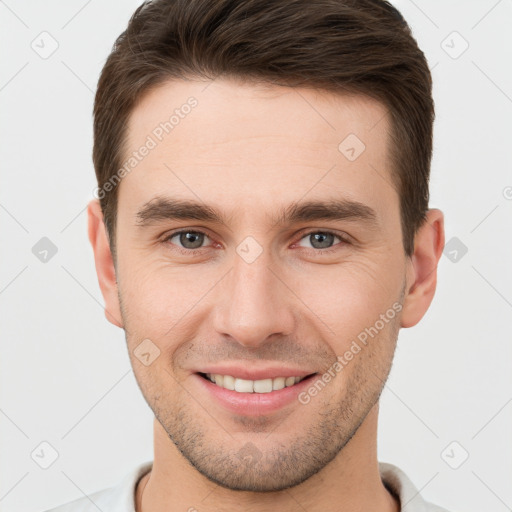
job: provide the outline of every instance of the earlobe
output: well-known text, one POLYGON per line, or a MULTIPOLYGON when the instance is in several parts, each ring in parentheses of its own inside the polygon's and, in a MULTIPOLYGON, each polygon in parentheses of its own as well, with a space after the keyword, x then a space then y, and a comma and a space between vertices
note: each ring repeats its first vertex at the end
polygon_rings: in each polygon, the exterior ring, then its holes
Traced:
POLYGON ((408 264, 407 282, 401 319, 401 327, 411 327, 417 324, 425 314, 431 303, 435 293, 437 278, 437 266, 443 250, 445 241, 443 213, 437 209, 430 209, 427 213, 427 219, 418 231, 415 237, 414 252, 408 264))
POLYGON ((103 219, 103 215, 99 201, 95 199, 89 202, 87 210, 88 216, 88 237, 93 249, 97 276, 99 284, 105 303, 105 315, 108 321, 114 325, 123 328, 118 292, 116 276, 113 260, 103 219))

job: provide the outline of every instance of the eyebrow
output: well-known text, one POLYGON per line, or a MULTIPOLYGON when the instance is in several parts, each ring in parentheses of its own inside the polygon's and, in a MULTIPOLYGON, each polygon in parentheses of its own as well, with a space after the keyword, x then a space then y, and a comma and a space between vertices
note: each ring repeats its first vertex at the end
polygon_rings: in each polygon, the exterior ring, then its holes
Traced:
MULTIPOLYGON (((303 222, 320 221, 337 221, 341 220, 360 221, 375 229, 379 226, 377 213, 370 207, 360 202, 346 199, 332 199, 323 201, 309 201, 293 203, 279 211, 277 216, 271 217, 270 221, 272 225, 291 225, 303 222)), ((203 222, 209 222, 228 226, 236 214, 226 215, 218 211, 213 207, 203 203, 189 200, 181 200, 169 197, 158 196, 145 203, 136 214, 136 224, 140 227, 145 227, 166 220, 195 220, 203 222)))

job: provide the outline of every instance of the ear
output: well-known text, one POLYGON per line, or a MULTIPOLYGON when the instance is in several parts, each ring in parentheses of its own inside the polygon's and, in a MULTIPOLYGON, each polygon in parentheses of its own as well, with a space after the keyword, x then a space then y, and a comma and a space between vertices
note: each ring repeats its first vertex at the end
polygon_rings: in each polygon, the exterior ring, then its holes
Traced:
POLYGON ((437 209, 430 209, 427 213, 427 218, 416 234, 414 244, 414 251, 407 263, 407 283, 401 319, 401 327, 411 327, 417 324, 427 311, 434 296, 437 282, 437 266, 445 244, 444 223, 443 213, 437 209))
POLYGON ((102 210, 98 199, 94 199, 89 202, 87 210, 88 216, 88 236, 93 249, 96 269, 100 288, 105 302, 105 315, 108 321, 114 325, 123 328, 121 311, 120 308, 117 283, 113 260, 104 223, 102 210))

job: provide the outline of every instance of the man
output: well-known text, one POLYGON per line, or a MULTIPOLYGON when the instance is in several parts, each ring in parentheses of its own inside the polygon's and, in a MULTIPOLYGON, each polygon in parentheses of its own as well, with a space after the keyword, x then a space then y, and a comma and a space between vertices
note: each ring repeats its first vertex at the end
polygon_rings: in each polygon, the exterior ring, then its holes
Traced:
POLYGON ((436 288, 436 269, 444 243, 443 213, 427 206, 434 112, 429 68, 402 16, 383 0, 215 0, 157 0, 139 7, 113 48, 100 77, 94 108, 94 161, 98 182, 97 198, 88 205, 89 234, 108 321, 125 330, 131 364, 142 393, 154 413, 154 461, 134 468, 119 485, 54 509, 58 511, 294 511, 443 511, 423 500, 409 478, 396 466, 378 462, 376 445, 379 398, 390 371, 399 329, 416 325, 428 309, 436 288))

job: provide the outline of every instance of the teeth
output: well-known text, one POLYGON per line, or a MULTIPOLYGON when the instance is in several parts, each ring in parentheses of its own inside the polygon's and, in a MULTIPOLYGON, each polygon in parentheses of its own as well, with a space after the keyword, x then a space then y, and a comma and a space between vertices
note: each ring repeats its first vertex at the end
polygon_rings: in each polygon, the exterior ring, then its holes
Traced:
POLYGON ((226 389, 233 390, 242 393, 267 393, 292 386, 305 378, 306 377, 278 377, 273 379, 251 380, 236 378, 229 375, 211 374, 207 373, 206 377, 217 385, 226 389))
POLYGON ((272 391, 273 385, 272 379, 264 379, 262 380, 252 381, 253 383, 253 391, 257 393, 267 393, 272 391))
POLYGON ((225 376, 219 375, 215 375, 214 380, 215 383, 217 383, 217 379, 219 379, 219 385, 229 390, 234 390, 235 388, 235 379, 231 376, 227 375, 225 376))
MULTIPOLYGON (((296 378, 294 377, 287 377, 285 381, 285 386, 288 387, 294 384, 296 378)), ((296 381, 299 382, 300 380, 296 381)))
POLYGON ((272 380, 272 389, 275 390, 283 389, 285 386, 285 382, 286 378, 282 377, 279 377, 272 380))
POLYGON ((235 378, 235 391, 245 393, 251 393, 253 392, 253 388, 254 382, 250 380, 246 380, 237 378, 236 380, 235 378))

